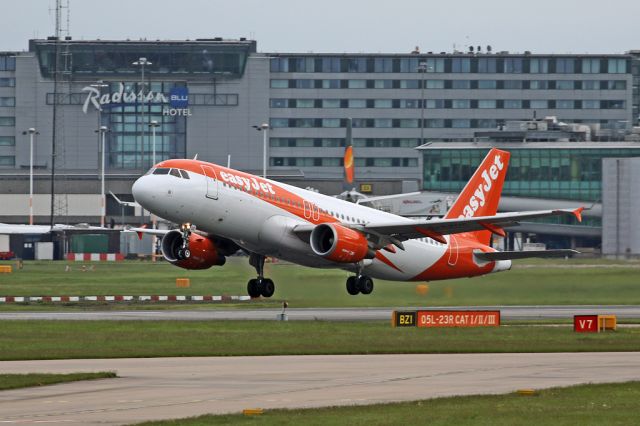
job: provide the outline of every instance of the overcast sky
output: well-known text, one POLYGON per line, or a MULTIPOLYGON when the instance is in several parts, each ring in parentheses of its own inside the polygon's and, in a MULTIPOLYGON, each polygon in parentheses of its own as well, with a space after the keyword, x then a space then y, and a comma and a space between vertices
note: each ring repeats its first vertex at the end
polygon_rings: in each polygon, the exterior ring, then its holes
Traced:
MULTIPOLYGON (((244 37, 257 39, 259 52, 363 52, 408 53, 417 45, 424 51, 452 51, 454 44, 461 51, 469 45, 492 45, 494 51, 507 50, 512 52, 557 53, 622 53, 631 49, 640 49, 638 25, 640 18, 640 1, 636 0, 446 0, 323 0, 319 1, 287 0, 70 0, 70 35, 75 39, 189 39, 215 37, 234 38, 244 37)), ((29 38, 43 38, 54 33, 54 0, 0 0, 3 22, 0 50, 27 50, 29 38)))

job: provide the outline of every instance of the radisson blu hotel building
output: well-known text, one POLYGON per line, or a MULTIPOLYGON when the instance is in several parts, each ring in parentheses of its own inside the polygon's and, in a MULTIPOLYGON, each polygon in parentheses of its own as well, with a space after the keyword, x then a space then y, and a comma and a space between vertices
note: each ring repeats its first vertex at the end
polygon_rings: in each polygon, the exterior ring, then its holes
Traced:
MULTIPOLYGON (((23 52, 0 52, 0 222, 26 223, 28 216, 29 166, 34 166, 34 207, 36 223, 48 223, 51 209, 59 219, 55 222, 100 222, 100 166, 104 153, 106 189, 122 199, 131 200, 131 183, 155 162, 169 158, 197 158, 254 173, 262 173, 263 137, 267 137, 268 176, 332 195, 343 191, 342 161, 349 119, 352 123, 357 189, 377 195, 420 190, 457 193, 488 149, 487 134, 513 153, 506 191, 509 196, 602 202, 602 158, 640 156, 640 146, 634 128, 638 126, 640 50, 619 54, 546 54, 542 52, 507 52, 480 46, 464 52, 425 52, 334 54, 259 52, 256 40, 218 38, 174 41, 128 40, 77 40, 31 39, 23 52), (545 136, 534 141, 509 130, 510 123, 537 120, 553 116, 558 123, 571 123, 573 129, 584 129, 579 138, 545 136), (54 209, 51 204, 52 165, 54 169, 54 209)), ((140 223, 139 213, 107 196, 107 218, 113 223, 140 223)))

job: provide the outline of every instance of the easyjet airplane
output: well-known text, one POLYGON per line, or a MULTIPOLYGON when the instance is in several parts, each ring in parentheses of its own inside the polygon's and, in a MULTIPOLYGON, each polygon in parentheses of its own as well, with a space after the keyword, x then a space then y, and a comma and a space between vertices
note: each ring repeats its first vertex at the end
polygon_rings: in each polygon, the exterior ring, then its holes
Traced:
POLYGON ((582 208, 571 210, 551 210, 496 214, 510 153, 492 148, 444 218, 413 220, 203 161, 182 159, 167 160, 156 165, 134 183, 132 191, 136 201, 147 210, 165 219, 181 225, 179 229, 166 231, 137 228, 133 231, 162 234, 161 250, 166 260, 177 266, 188 269, 204 269, 225 263, 225 258, 240 249, 250 253, 250 263, 257 270, 257 277, 248 281, 248 294, 253 297, 271 297, 275 290, 274 281, 264 276, 264 260, 267 255, 310 267, 340 268, 354 273, 345 281, 348 294, 370 294, 373 289, 373 278, 397 281, 426 281, 475 276, 511 269, 511 258, 566 256, 576 251, 570 250, 500 252, 489 246, 491 235, 506 236, 503 227, 515 224, 521 220, 557 215, 573 215, 580 221, 582 208))

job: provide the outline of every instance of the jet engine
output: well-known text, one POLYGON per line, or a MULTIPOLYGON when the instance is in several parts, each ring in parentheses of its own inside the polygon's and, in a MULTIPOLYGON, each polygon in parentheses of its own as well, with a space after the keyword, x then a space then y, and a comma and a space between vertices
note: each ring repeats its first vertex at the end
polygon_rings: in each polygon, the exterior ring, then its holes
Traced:
POLYGON ((222 266, 226 261, 225 255, 220 254, 219 250, 211 239, 191 232, 188 237, 188 243, 185 247, 183 243, 183 234, 179 231, 175 230, 167 233, 163 238, 161 244, 161 250, 164 257, 167 261, 176 266, 186 269, 206 269, 217 265, 222 266))
POLYGON ((375 257, 375 252, 370 248, 367 240, 363 234, 355 230, 347 228, 338 224, 329 224, 325 223, 317 226, 313 229, 310 238, 311 247, 315 254, 335 262, 346 263, 356 263, 366 258, 371 258, 375 257))

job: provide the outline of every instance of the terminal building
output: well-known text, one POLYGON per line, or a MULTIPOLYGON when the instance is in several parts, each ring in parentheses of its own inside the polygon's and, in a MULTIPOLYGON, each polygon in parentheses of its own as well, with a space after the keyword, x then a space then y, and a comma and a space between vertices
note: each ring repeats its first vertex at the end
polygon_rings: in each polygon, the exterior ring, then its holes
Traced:
MULTIPOLYGON (((49 223, 52 212, 56 223, 100 222, 100 193, 101 143, 104 135, 106 190, 131 201, 130 184, 155 161, 176 157, 198 158, 255 173, 262 172, 264 134, 254 129, 268 123, 268 175, 298 186, 310 187, 333 195, 343 190, 342 167, 347 121, 352 119, 357 188, 377 195, 421 190, 455 192, 480 160, 483 144, 502 141, 519 150, 513 157, 507 191, 510 195, 601 202, 601 158, 636 156, 638 143, 633 141, 633 127, 638 125, 640 50, 621 54, 552 54, 496 52, 487 47, 465 52, 435 52, 328 54, 258 52, 256 40, 218 38, 174 41, 128 40, 30 39, 27 51, 0 53, 0 222, 27 223, 31 135, 34 139, 33 158, 35 223, 49 223), (572 123, 572 129, 559 129, 554 141, 536 139, 515 141, 508 124, 553 116, 560 123, 572 123), (549 145, 535 153, 525 146, 535 142, 549 145), (55 160, 54 201, 51 205, 51 175, 55 160)), ((118 224, 146 221, 142 211, 120 206, 113 197, 107 196, 107 222, 118 224)))

